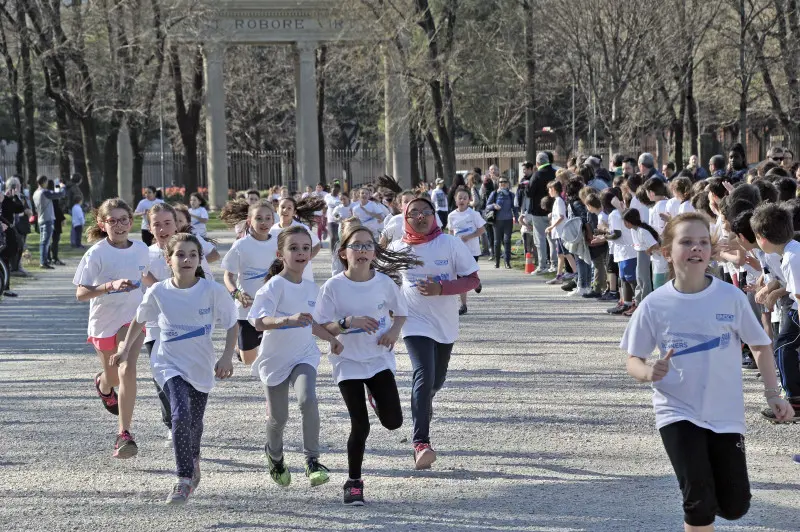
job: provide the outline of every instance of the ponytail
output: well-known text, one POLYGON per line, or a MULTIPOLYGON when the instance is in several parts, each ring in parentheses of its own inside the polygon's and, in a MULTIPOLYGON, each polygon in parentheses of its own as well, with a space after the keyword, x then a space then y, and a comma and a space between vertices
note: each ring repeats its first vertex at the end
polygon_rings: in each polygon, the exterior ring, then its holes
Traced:
POLYGON ((323 210, 326 206, 326 204, 324 200, 315 196, 308 196, 298 201, 293 198, 283 198, 279 201, 291 201, 294 205, 295 208, 294 219, 301 222, 310 227, 317 221, 314 212, 323 210))
MULTIPOLYGON (((372 262, 371 267, 375 270, 388 276, 398 285, 402 285, 402 280, 400 272, 411 269, 415 267, 423 265, 423 262, 409 251, 395 251, 389 250, 380 245, 375 239, 371 230, 366 227, 359 224, 350 224, 343 232, 339 247, 337 253, 346 247, 357 232, 363 232, 371 236, 374 245, 375 253, 375 257, 372 262)), ((339 255, 339 258, 345 268, 348 269, 347 259, 339 255)))
POLYGON ((622 213, 622 220, 628 223, 635 227, 646 229, 658 244, 660 241, 660 236, 654 228, 648 224, 642 221, 639 211, 634 208, 629 208, 622 213))

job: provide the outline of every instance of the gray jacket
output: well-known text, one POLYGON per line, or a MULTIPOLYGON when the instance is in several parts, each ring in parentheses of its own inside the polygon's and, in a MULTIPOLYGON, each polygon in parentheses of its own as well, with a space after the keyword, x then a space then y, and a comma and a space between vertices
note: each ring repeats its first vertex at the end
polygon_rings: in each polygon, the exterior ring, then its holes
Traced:
POLYGON ((65 191, 56 192, 41 188, 36 190, 33 196, 34 205, 38 214, 37 220, 39 225, 48 222, 55 222, 55 214, 53 204, 53 200, 63 198, 65 195, 65 191))

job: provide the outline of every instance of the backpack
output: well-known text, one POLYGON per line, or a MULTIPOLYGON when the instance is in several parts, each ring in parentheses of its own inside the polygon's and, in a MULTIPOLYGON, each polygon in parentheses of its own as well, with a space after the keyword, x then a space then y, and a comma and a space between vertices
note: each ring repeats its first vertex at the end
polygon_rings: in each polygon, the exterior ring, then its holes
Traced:
POLYGON ((560 238, 566 243, 575 243, 584 238, 583 223, 582 219, 579 217, 574 217, 566 220, 561 228, 559 228, 560 238))

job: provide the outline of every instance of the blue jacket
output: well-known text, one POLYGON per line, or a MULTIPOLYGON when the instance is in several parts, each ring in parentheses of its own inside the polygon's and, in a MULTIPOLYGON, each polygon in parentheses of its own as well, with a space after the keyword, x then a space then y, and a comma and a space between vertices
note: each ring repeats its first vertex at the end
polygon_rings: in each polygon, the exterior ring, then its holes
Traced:
POLYGON ((507 220, 512 219, 518 216, 519 211, 515 204, 515 198, 513 193, 509 190, 498 189, 500 190, 492 192, 487 202, 487 212, 495 211, 495 220, 507 220), (494 205, 496 204, 500 206, 500 210, 494 210, 494 205))

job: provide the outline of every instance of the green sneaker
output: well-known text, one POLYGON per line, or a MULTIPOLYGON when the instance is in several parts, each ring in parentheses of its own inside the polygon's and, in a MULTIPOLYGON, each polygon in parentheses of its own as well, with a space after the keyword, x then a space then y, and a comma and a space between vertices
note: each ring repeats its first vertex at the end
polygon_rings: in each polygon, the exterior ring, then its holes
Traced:
POLYGON ((318 458, 307 458, 305 468, 305 473, 309 480, 312 487, 314 487, 325 484, 330 480, 329 474, 329 469, 325 466, 319 463, 318 458))
POLYGON ((269 468, 270 476, 279 486, 288 487, 291 482, 291 475, 289 470, 285 467, 283 458, 279 461, 274 461, 267 452, 267 457, 269 468))

